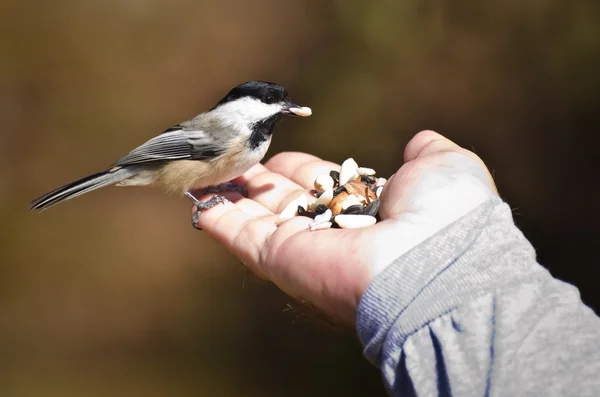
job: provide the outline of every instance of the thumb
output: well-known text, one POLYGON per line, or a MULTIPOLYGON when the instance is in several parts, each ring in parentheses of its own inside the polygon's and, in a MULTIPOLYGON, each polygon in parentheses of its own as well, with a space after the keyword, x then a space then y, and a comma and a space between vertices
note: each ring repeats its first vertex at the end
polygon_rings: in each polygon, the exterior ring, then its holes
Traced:
POLYGON ((404 154, 404 161, 405 163, 416 159, 422 157, 441 152, 456 150, 457 151, 461 150, 460 146, 436 132, 430 130, 426 130, 418 133, 410 140, 405 149, 404 154))

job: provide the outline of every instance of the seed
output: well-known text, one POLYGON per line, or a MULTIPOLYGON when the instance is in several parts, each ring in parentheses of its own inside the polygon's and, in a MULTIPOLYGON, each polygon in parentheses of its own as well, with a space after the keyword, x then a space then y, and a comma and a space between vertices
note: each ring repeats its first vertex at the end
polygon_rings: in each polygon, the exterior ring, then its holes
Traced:
POLYGON ((320 215, 321 214, 328 210, 328 209, 327 205, 323 204, 320 204, 316 206, 314 212, 315 210, 315 213, 320 215))
POLYGON ((323 192, 319 197, 313 204, 312 202, 311 209, 314 209, 313 210, 322 204, 327 205, 331 202, 334 196, 334 194, 333 189, 330 188, 323 192))
POLYGON ((364 175, 371 176, 376 174, 375 170, 370 168, 360 167, 358 167, 356 171, 358 174, 359 175, 363 176, 364 175))
POLYGON ((331 210, 329 208, 328 210, 323 213, 324 214, 317 215, 314 219, 314 224, 319 223, 326 222, 330 221, 333 215, 331 210))
POLYGON ((298 209, 298 215, 301 216, 309 217, 309 218, 313 219, 318 215, 316 212, 312 212, 308 211, 301 206, 299 204, 298 209))
POLYGON ((305 117, 311 116, 312 112, 311 108, 307 107, 291 107, 290 106, 289 111, 298 116, 305 117))
POLYGON ((349 195, 341 204, 342 210, 345 210, 350 207, 356 205, 361 205, 362 207, 361 201, 358 196, 353 195, 349 195))
POLYGON ((375 195, 378 197, 380 197, 382 191, 384 187, 385 186, 379 186, 377 187, 376 187, 375 191, 375 195))
POLYGON ((364 214, 365 212, 365 206, 364 208, 362 204, 356 204, 358 205, 353 205, 343 210, 341 214, 347 215, 350 214, 356 214, 354 215, 364 214))
POLYGON ((349 195, 346 191, 343 191, 334 197, 328 205, 328 206, 332 211, 334 215, 336 215, 342 212, 343 208, 342 209, 342 204, 349 195))
POLYGON ((309 227, 311 231, 327 229, 331 228, 333 224, 332 223, 332 222, 327 221, 329 222, 322 222, 309 227))
POLYGON ((307 197, 303 194, 296 199, 289 203, 280 214, 276 223, 280 224, 292 218, 298 214, 298 207, 306 208, 308 206, 307 197))
POLYGON ((385 178, 378 178, 376 184, 377 187, 382 186, 383 186, 387 183, 387 179, 385 178))
POLYGON ((336 188, 333 192, 333 196, 335 197, 340 193, 344 191, 346 191, 346 190, 345 186, 340 186, 336 188))
POLYGON ((321 175, 315 179, 314 186, 315 188, 318 192, 322 192, 326 190, 334 187, 334 180, 331 176, 327 175, 321 175))
POLYGON ((372 201, 364 208, 364 213, 365 215, 369 215, 374 217, 377 215, 380 205, 380 199, 376 199, 372 201))
POLYGON ((338 171, 332 170, 331 170, 329 174, 332 179, 333 179, 336 184, 339 184, 339 179, 340 175, 338 171))
POLYGON ((363 175, 365 176, 361 176, 361 182, 368 185, 372 185, 376 183, 377 179, 377 178, 373 176, 363 175))
POLYGON ((352 229, 368 227, 374 225, 376 222, 376 218, 372 216, 368 215, 347 215, 337 215, 334 219, 337 225, 344 229, 352 229))
POLYGON ((366 186, 362 182, 356 181, 350 181, 344 186, 347 192, 356 196, 360 198, 365 201, 376 198, 374 193, 366 186))
POLYGON ((349 181, 358 176, 357 173, 358 165, 353 158, 349 158, 342 163, 341 168, 339 179, 339 185, 345 185, 349 181))

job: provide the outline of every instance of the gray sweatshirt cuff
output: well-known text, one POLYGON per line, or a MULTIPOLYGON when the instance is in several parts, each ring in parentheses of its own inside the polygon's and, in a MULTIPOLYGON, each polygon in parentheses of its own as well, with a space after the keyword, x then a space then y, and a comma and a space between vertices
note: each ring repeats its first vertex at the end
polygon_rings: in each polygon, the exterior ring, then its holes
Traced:
POLYGON ((357 320, 358 335, 365 348, 365 355, 373 364, 379 366, 386 356, 386 349, 397 349, 412 334, 433 320, 493 288, 533 277, 550 277, 549 273, 535 262, 535 251, 520 231, 514 225, 510 208, 498 198, 493 198, 397 259, 375 278, 364 294, 358 307, 357 320))

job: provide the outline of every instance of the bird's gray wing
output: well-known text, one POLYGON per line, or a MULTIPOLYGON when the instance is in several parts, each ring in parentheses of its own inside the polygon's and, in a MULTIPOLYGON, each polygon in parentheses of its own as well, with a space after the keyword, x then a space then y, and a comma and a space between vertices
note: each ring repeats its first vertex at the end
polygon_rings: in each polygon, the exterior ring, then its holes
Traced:
POLYGON ((213 158, 222 154, 222 149, 209 134, 201 130, 189 129, 181 125, 177 125, 168 129, 163 133, 151 139, 142 145, 131 151, 130 153, 113 164, 115 166, 123 166, 144 163, 159 162, 182 159, 201 160, 213 158))

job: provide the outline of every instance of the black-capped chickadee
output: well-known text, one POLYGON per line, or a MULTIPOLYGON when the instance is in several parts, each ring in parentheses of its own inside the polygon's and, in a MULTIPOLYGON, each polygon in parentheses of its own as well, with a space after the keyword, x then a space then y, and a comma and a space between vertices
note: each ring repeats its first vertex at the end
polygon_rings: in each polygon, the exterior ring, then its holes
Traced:
POLYGON ((215 107, 189 120, 172 127, 138 147, 112 165, 108 170, 84 177, 45 194, 31 202, 31 209, 42 211, 58 203, 113 183, 118 186, 159 185, 168 192, 184 194, 198 207, 191 222, 195 226, 200 212, 226 200, 223 196, 217 195, 205 202, 198 201, 191 193, 194 189, 211 187, 213 192, 229 189, 227 182, 239 176, 263 159, 270 144, 275 125, 284 115, 289 115, 306 117, 311 115, 311 108, 301 107, 292 102, 284 88, 274 83, 250 81, 233 88, 215 107))

